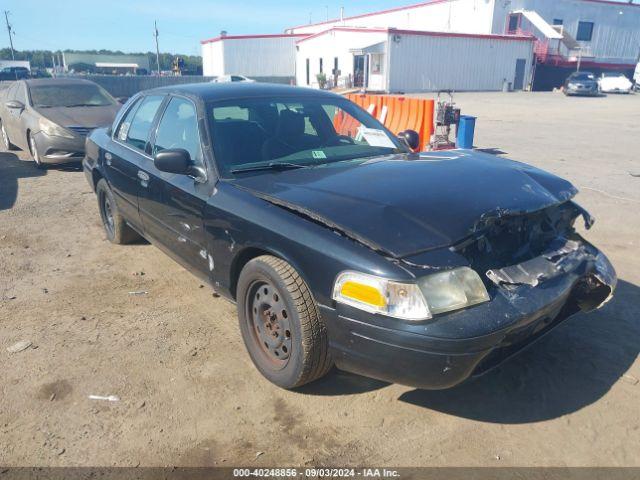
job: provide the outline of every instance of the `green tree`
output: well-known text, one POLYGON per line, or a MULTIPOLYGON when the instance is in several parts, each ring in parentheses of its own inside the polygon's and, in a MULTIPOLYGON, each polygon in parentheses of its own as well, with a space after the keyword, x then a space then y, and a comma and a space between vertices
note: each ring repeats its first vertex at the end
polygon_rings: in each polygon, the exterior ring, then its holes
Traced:
MULTIPOLYGON (((23 50, 21 51, 15 50, 15 60, 28 60, 31 64, 32 68, 50 68, 54 65, 52 56, 56 54, 56 65, 59 61, 61 51, 54 52, 49 50, 23 50)), ((161 53, 159 58, 161 70, 167 71, 172 69, 173 59, 177 56, 181 57, 184 61, 185 69, 185 73, 194 74, 202 74, 202 59, 200 56, 176 54, 165 53, 161 53)), ((62 51, 68 53, 82 53, 112 55, 125 54, 121 51, 115 51, 103 49, 99 50, 72 50, 69 49, 62 51)), ((152 72, 156 70, 156 56, 154 52, 136 52, 131 55, 146 55, 149 57, 152 72)), ((0 59, 11 59, 11 52, 9 48, 2 48, 0 51, 0 59)))

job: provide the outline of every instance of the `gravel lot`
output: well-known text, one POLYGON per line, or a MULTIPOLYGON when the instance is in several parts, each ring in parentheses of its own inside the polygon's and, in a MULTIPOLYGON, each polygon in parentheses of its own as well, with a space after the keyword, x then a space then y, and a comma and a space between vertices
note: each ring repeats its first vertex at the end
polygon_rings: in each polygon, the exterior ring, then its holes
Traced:
POLYGON ((169 466, 299 465, 420 466, 640 466, 640 330, 638 314, 640 300, 640 95, 569 99, 554 93, 470 93, 455 96, 464 114, 477 115, 476 145, 567 177, 582 191, 576 199, 598 219, 586 236, 609 255, 621 278, 615 300, 593 314, 576 316, 516 358, 486 376, 451 390, 430 393, 338 372, 297 392, 282 391, 265 381, 252 366, 239 337, 235 307, 221 299, 153 246, 141 244, 118 248, 104 240, 95 198, 80 171, 71 168, 37 171, 21 151, 0 154, 0 465, 169 466), (6 348, 23 339, 34 346, 13 355, 6 348), (89 400, 88 395, 118 395, 119 402, 89 400))

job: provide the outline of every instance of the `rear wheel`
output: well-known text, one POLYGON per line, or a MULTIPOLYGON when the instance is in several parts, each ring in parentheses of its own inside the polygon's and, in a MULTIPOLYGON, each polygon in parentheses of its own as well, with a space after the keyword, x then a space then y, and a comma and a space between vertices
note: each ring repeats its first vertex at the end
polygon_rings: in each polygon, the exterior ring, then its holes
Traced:
POLYGON ((237 292, 239 323, 244 342, 252 361, 261 373, 274 384, 287 389, 298 387, 324 376, 331 368, 333 363, 329 353, 326 327, 320 316, 319 310, 307 285, 292 266, 283 260, 272 256, 265 255, 256 258, 247 263, 240 275, 237 292))
POLYGON ((2 138, 2 145, 5 151, 9 151, 15 149, 14 145, 10 142, 7 131, 6 130, 3 122, 0 119, 0 135, 2 138))
POLYGON ((98 199, 99 208, 102 221, 105 232, 109 241, 115 244, 127 244, 139 239, 140 235, 134 230, 126 224, 125 220, 119 212, 112 193, 110 187, 104 179, 100 179, 96 187, 96 192, 98 199))

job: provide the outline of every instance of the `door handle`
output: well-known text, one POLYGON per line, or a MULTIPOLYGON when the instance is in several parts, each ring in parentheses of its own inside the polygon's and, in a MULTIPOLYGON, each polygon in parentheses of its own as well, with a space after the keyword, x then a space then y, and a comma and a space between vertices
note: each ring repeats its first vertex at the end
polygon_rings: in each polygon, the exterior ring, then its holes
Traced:
POLYGON ((138 178, 140 179, 140 183, 142 187, 147 188, 150 177, 147 173, 141 170, 139 170, 137 174, 138 178))

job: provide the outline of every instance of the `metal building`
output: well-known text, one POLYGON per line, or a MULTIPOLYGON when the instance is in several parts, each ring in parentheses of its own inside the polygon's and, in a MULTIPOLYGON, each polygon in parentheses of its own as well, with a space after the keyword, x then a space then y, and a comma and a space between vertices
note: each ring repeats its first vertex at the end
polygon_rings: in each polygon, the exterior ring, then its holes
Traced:
POLYGON ((622 70, 631 76, 640 56, 640 4, 612 0, 432 0, 423 3, 308 25, 304 25, 287 29, 288 33, 312 35, 336 27, 353 27, 364 28, 379 27, 439 32, 485 34, 511 34, 530 35, 535 38, 534 51, 535 81, 542 90, 560 85, 569 72, 581 68, 598 72, 604 70, 622 70))
POLYGON ((250 35, 234 36, 224 34, 215 38, 202 41, 203 76, 215 76, 240 74, 254 79, 287 82, 295 76, 295 57, 296 41, 307 35, 284 34, 268 35, 250 35))
POLYGON ((457 91, 500 90, 508 83, 515 89, 522 89, 530 82, 533 47, 533 38, 529 36, 510 35, 460 34, 453 33, 390 29, 371 29, 348 27, 334 27, 328 30, 306 37, 298 41, 296 68, 297 85, 318 87, 318 73, 324 73, 328 79, 329 86, 358 87, 371 91, 392 92, 403 92, 436 91, 442 89, 452 89, 457 91))
POLYGON ((83 53, 63 52, 63 67, 65 71, 89 71, 93 73, 121 74, 124 73, 136 74, 137 73, 148 74, 150 70, 150 65, 149 58, 145 55, 113 54, 95 54, 83 53))
POLYGON ((203 44, 203 59, 206 74, 214 75, 235 73, 267 77, 275 65, 289 71, 301 85, 317 85, 317 74, 322 71, 330 84, 351 81, 355 86, 382 91, 408 91, 444 88, 472 90, 500 89, 504 80, 516 87, 549 89, 560 85, 569 72, 581 68, 598 72, 608 69, 622 70, 631 75, 640 55, 640 4, 609 0, 433 0, 418 4, 285 29, 287 36, 275 36, 288 42, 270 50, 263 56, 257 44, 269 41, 267 36, 233 37, 247 45, 236 44, 233 51, 220 46, 218 51, 203 44), (263 58, 273 58, 272 62, 263 61, 263 58))

